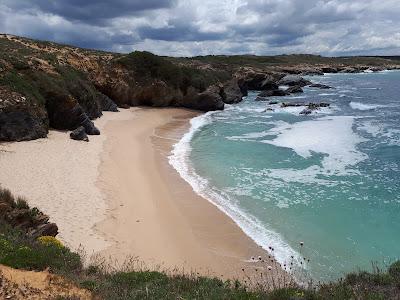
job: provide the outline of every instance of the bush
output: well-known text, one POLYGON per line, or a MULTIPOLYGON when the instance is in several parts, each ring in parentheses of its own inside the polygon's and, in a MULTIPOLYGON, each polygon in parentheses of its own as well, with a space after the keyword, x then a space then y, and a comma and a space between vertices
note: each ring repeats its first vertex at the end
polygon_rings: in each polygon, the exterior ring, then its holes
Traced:
POLYGON ((400 261, 398 261, 394 263, 389 267, 388 272, 393 278, 400 282, 400 261))
POLYGON ((29 206, 26 200, 22 197, 18 197, 15 204, 15 207, 19 209, 29 209, 29 206))
POLYGON ((99 276, 81 282, 81 286, 90 290, 102 299, 113 299, 117 300, 130 299, 266 299, 264 292, 247 292, 246 289, 240 286, 232 286, 230 282, 226 282, 216 279, 202 277, 198 278, 187 275, 173 276, 169 276, 163 273, 148 271, 136 271, 132 272, 116 272, 118 273, 99 276))
POLYGON ((8 204, 12 206, 12 207, 15 206, 15 199, 11 192, 7 189, 0 188, 0 202, 3 202, 8 204))
POLYGON ((64 248, 63 244, 56 238, 52 236, 42 236, 37 239, 40 244, 47 246, 53 246, 59 248, 59 249, 64 248))
POLYGON ((81 270, 82 266, 81 259, 79 255, 62 246, 58 243, 53 241, 50 243, 48 238, 42 239, 47 242, 40 242, 30 239, 21 232, 11 227, 3 222, 0 222, 0 263, 11 267, 19 269, 36 270, 41 271, 48 268, 57 273, 73 273, 81 270))
POLYGON ((115 60, 115 62, 123 66, 127 69, 137 74, 137 78, 144 80, 157 79, 164 81, 173 87, 186 93, 189 87, 193 87, 202 92, 211 85, 219 81, 225 81, 230 78, 230 74, 223 71, 203 70, 188 66, 180 65, 176 63, 173 63, 167 59, 153 54, 149 52, 142 52, 136 51, 115 60))

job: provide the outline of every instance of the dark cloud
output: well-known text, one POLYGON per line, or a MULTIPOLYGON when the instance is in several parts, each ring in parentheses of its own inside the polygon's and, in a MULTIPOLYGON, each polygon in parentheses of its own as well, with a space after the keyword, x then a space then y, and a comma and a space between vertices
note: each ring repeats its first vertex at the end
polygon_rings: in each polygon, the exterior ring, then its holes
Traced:
POLYGON ((0 31, 15 34, 91 48, 129 52, 137 49, 146 50, 165 55, 231 54, 242 53, 258 54, 297 53, 312 53, 330 55, 375 53, 392 55, 400 53, 400 25, 398 0, 227 0, 221 1, 209 0, 58 0, 0 0, 0 31))
POLYGON ((151 10, 166 8, 170 8, 174 4, 175 0, 90 0, 36 0, 32 1, 18 0, 6 0, 7 5, 12 8, 30 10, 35 9, 45 13, 55 14, 69 20, 79 21, 84 23, 95 24, 101 22, 107 21, 113 18, 136 15, 151 10))
POLYGON ((159 28, 155 28, 150 26, 146 26, 138 28, 139 36, 143 39, 147 39, 167 41, 203 41, 220 40, 228 37, 226 32, 221 33, 217 32, 206 32, 199 30, 201 29, 192 24, 188 24, 182 23, 177 20, 171 20, 166 26, 159 28))

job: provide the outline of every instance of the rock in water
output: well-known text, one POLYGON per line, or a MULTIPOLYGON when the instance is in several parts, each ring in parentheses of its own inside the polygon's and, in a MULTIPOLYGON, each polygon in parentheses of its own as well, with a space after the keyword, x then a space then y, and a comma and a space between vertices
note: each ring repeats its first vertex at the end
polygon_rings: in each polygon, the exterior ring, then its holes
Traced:
POLYGON ((318 109, 322 107, 330 107, 330 104, 325 102, 317 103, 312 103, 312 102, 308 104, 308 108, 313 109, 318 109))
POLYGON ((303 89, 299 86, 296 85, 296 86, 289 87, 285 92, 290 94, 295 93, 303 93, 303 89))
POLYGON ((305 109, 300 112, 300 115, 308 115, 312 113, 312 110, 308 108, 305 109))
POLYGON ((333 87, 327 85, 317 83, 309 85, 309 87, 317 88, 322 89, 332 89, 333 87))
POLYGON ((338 68, 336 67, 324 66, 326 67, 322 67, 321 70, 325 73, 338 73, 338 68))
POLYGON ((290 107, 296 107, 305 106, 307 105, 303 102, 293 102, 285 103, 285 102, 281 104, 282 109, 283 108, 290 107))
POLYGON ((89 140, 87 135, 83 126, 81 126, 79 127, 70 133, 70 138, 74 140, 79 140, 88 142, 89 140))
POLYGON ((311 82, 305 79, 300 76, 296 75, 287 75, 280 79, 278 83, 279 85, 296 86, 303 87, 308 85, 312 83, 311 82))
POLYGON ((258 97, 263 97, 280 96, 286 96, 290 94, 285 91, 280 89, 276 89, 274 90, 266 90, 262 92, 258 95, 258 97))

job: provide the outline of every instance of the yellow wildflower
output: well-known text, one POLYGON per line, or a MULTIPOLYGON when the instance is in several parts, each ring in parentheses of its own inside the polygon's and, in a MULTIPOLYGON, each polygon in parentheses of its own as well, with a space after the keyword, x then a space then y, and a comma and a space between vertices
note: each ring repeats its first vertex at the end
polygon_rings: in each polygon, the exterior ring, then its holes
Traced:
POLYGON ((46 246, 50 246, 52 245, 57 247, 58 248, 62 248, 64 247, 62 243, 59 240, 54 237, 50 236, 42 236, 38 238, 38 241, 42 244, 46 246))

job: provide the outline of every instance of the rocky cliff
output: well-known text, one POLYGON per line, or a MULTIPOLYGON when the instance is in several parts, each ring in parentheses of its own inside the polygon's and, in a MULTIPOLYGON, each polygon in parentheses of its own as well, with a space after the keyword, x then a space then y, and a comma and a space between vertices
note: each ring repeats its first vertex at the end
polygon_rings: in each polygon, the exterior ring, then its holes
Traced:
MULTIPOLYGON (((377 58, 340 59, 324 58, 317 56, 293 56, 261 57, 251 56, 179 58, 160 57, 147 52, 134 52, 127 55, 82 49, 48 42, 42 42, 4 34, 0 38, 0 141, 20 141, 46 137, 49 128, 64 130, 73 130, 82 126, 86 134, 93 135, 101 133, 94 126, 92 120, 101 116, 103 111, 118 111, 118 107, 141 106, 164 107, 168 106, 183 107, 204 111, 224 109, 225 104, 239 103, 249 90, 267 91, 266 95, 286 94, 279 90, 279 86, 287 74, 309 75, 322 74, 326 72, 358 72, 366 70, 376 71, 386 68, 397 68, 399 63, 389 59, 377 58)), ((297 85, 304 86, 305 82, 293 82, 294 88, 286 92, 299 92, 297 85)))
POLYGON ((118 106, 123 107, 142 105, 160 107, 172 106, 183 107, 204 111, 224 109, 224 101, 235 102, 240 95, 231 95, 236 98, 231 101, 229 96, 224 95, 222 83, 232 78, 227 71, 206 70, 173 63, 166 59, 146 52, 136 52, 126 55, 86 50, 44 42, 40 42, 8 35, 0 35, 0 141, 20 141, 46 137, 49 127, 64 130, 73 130, 80 126, 84 127, 87 135, 100 134, 91 120, 100 117, 105 110, 118 111, 118 106))

